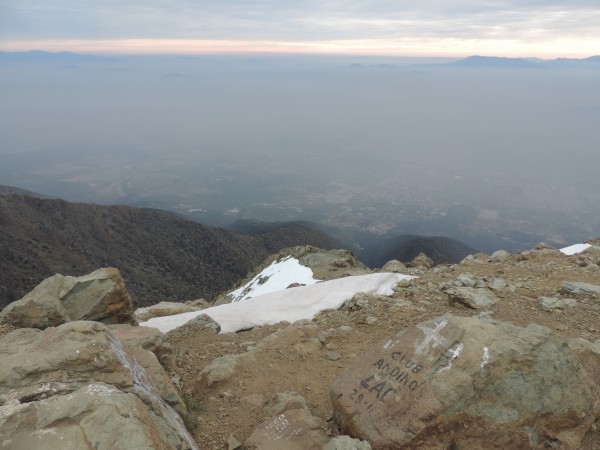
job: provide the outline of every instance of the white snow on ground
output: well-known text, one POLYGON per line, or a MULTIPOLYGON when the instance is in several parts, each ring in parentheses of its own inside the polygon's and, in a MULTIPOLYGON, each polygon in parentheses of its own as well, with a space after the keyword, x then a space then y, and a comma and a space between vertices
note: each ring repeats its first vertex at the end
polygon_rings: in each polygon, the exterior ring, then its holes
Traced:
POLYGON ((559 250, 564 254, 570 256, 578 254, 584 251, 592 246, 593 245, 585 243, 583 244, 576 244, 568 247, 562 248, 559 250))
POLYGON ((244 301, 216 306, 199 311, 163 317, 153 318, 140 324, 140 326, 154 327, 163 332, 167 332, 180 326, 192 319, 202 314, 207 314, 221 326, 221 333, 234 332, 263 325, 273 324, 283 321, 293 322, 305 319, 311 320, 320 312, 326 309, 337 309, 356 294, 361 292, 379 295, 392 295, 394 287, 402 280, 409 280, 416 277, 394 273, 377 273, 365 275, 347 277, 319 283, 307 286, 302 286, 266 294, 244 301))
POLYGON ((288 257, 274 262, 258 274, 250 281, 245 285, 236 290, 229 293, 228 296, 233 303, 266 294, 286 289, 289 285, 295 283, 309 285, 316 283, 320 280, 313 279, 313 273, 311 269, 303 266, 296 258, 288 257))

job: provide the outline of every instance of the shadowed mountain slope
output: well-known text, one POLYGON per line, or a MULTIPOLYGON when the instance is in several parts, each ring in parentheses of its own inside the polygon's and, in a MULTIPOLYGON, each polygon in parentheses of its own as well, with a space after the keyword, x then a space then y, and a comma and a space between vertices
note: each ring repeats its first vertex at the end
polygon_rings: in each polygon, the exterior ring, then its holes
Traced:
POLYGON ((370 267, 381 267, 389 260, 396 259, 403 262, 408 263, 420 253, 423 252, 429 256, 434 262, 434 264, 454 264, 459 262, 468 255, 477 253, 478 251, 457 240, 446 237, 434 237, 410 235, 402 235, 395 237, 386 239, 366 248, 359 256, 362 261, 370 267))
POLYGON ((0 190, 0 308, 20 298, 45 278, 56 273, 78 276, 88 273, 100 267, 116 267, 121 271, 135 303, 140 306, 154 304, 162 300, 179 301, 203 297, 208 298, 236 283, 271 253, 288 246, 309 244, 326 248, 335 241, 323 233, 300 226, 282 226, 251 236, 241 236, 223 229, 206 226, 162 211, 121 206, 107 206, 73 203, 59 200, 34 197, 22 192, 14 194, 7 188, 0 190))

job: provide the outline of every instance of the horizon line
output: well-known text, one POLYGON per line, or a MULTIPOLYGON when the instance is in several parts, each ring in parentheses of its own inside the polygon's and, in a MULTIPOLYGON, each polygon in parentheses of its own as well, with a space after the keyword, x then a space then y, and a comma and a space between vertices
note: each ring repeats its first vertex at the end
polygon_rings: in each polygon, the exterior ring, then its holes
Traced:
POLYGON ((189 39, 145 39, 51 40, 25 40, 5 41, 0 43, 0 51, 13 52, 41 51, 52 52, 69 52, 94 55, 132 56, 155 55, 197 56, 204 55, 246 55, 250 54, 327 56, 328 55, 364 57, 461 58, 472 56, 491 56, 511 58, 532 58, 547 59, 570 58, 587 58, 600 55, 600 42, 589 41, 578 47, 571 41, 565 40, 542 43, 523 43, 511 41, 467 41, 449 38, 422 40, 407 39, 402 41, 368 40, 295 41, 237 40, 215 39, 211 40, 189 39), (580 47, 579 51, 572 50, 580 47))

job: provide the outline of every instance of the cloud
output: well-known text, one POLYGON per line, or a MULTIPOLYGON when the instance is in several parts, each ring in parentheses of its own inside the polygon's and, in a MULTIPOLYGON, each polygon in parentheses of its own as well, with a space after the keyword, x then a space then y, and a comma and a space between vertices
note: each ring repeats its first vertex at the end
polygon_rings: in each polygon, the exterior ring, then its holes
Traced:
POLYGON ((101 2, 86 0, 53 0, 43 3, 36 0, 4 0, 0 8, 0 39, 12 41, 34 39, 172 39, 291 42, 352 41, 395 41, 439 39, 510 41, 523 43, 562 40, 594 42, 600 39, 600 6, 596 0, 534 0, 476 1, 422 0, 418 2, 377 0, 370 1, 260 0, 172 0, 153 0, 137 1, 105 0, 101 2))

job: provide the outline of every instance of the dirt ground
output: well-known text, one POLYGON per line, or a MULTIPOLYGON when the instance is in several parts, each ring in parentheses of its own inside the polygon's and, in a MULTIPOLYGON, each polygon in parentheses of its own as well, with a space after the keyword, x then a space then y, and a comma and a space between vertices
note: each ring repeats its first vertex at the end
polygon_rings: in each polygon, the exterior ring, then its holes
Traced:
MULTIPOLYGON (((367 307, 354 311, 345 309, 324 311, 312 321, 292 326, 286 323, 235 333, 217 335, 206 332, 174 331, 168 338, 174 350, 177 374, 181 378, 180 386, 193 410, 188 421, 194 427, 193 434, 201 449, 228 449, 227 441, 231 434, 241 442, 248 438, 256 426, 273 415, 269 411, 276 393, 293 390, 304 396, 312 413, 322 420, 324 430, 331 436, 338 434, 329 397, 329 390, 336 377, 359 355, 408 326, 448 313, 460 316, 473 316, 481 313, 458 303, 451 304, 441 287, 464 272, 489 281, 501 277, 509 286, 496 292, 501 301, 489 309, 495 319, 523 326, 533 322, 548 327, 564 337, 580 337, 593 342, 600 340, 600 298, 577 298, 578 305, 561 311, 546 312, 541 309, 538 298, 542 296, 559 296, 560 286, 565 280, 600 284, 600 256, 597 251, 570 257, 551 251, 539 251, 523 255, 513 255, 505 262, 492 262, 483 256, 459 265, 414 269, 406 272, 420 277, 396 288, 394 296, 370 301, 367 307), (230 380, 208 386, 199 381, 198 375, 207 365, 220 356, 247 354, 230 380)), ((588 433, 581 448, 585 450, 600 450, 600 426, 598 422, 588 433)))

